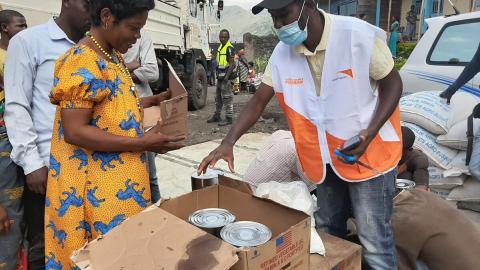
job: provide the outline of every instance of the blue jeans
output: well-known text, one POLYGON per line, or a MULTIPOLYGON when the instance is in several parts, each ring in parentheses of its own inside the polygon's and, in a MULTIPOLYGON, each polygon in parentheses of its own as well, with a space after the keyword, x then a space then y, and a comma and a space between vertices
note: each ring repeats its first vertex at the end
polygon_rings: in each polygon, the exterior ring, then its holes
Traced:
POLYGON ((151 190, 151 195, 152 203, 156 203, 160 198, 160 189, 158 184, 158 180, 156 167, 155 162, 156 153, 152 152, 147 152, 147 156, 149 171, 150 186, 151 190))
POLYGON ((22 170, 11 160, 9 156, 12 149, 8 139, 1 139, 0 144, 0 207, 3 207, 6 211, 12 223, 8 234, 0 234, 0 269, 11 270, 17 269, 16 268, 18 253, 22 243, 23 237, 22 231, 23 215, 23 207, 22 198, 24 183, 24 175, 22 170))
POLYGON ((469 170, 472 175, 475 179, 480 181, 480 137, 477 136, 473 144, 473 148, 471 158, 469 165, 469 170))
POLYGON ((363 252, 364 260, 369 269, 397 269, 396 251, 394 241, 392 229, 390 221, 393 209, 393 198, 395 194, 395 181, 397 172, 395 170, 368 181, 351 183, 341 180, 335 173, 330 166, 327 166, 327 171, 326 180, 321 184, 317 186, 317 197, 318 209, 315 215, 316 224, 318 228, 332 235, 342 238, 347 237, 347 220, 352 214, 356 220, 358 235, 360 241, 363 247, 363 252))

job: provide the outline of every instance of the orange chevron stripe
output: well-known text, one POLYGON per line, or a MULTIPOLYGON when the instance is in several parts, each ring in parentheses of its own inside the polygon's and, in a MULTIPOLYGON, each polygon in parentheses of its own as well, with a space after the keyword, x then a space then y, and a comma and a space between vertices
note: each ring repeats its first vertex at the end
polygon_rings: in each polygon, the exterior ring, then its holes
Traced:
POLYGON ((339 71, 339 73, 346 75, 352 78, 352 79, 354 78, 353 71, 352 69, 346 69, 348 70, 339 71))

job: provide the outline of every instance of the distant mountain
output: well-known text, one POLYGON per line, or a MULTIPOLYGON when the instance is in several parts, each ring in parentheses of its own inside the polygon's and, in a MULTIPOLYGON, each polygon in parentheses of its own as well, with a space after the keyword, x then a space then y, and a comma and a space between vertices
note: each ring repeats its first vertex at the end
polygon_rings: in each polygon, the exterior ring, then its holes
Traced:
MULTIPOLYGON (((264 12, 258 15, 253 15, 250 11, 238 6, 225 6, 221 14, 220 25, 220 29, 224 28, 229 30, 231 34, 231 40, 237 42, 242 42, 244 34, 249 32, 255 35, 260 36, 264 36, 274 34, 273 25, 272 19, 268 13, 264 12)), ((213 39, 215 40, 219 38, 213 39)))

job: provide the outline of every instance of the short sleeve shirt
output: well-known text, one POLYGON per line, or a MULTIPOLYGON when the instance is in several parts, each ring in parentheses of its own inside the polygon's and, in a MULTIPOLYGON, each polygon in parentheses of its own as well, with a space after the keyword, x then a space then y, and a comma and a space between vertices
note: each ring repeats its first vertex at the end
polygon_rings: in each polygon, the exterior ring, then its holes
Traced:
MULTIPOLYGON (((325 19, 324 31, 321 40, 319 44, 314 52, 310 52, 303 44, 295 48, 295 51, 306 56, 315 84, 317 96, 320 96, 321 92, 321 81, 325 57, 325 53, 330 35, 332 19, 330 15, 320 10, 325 19)), ((375 88, 376 81, 383 79, 391 72, 394 66, 393 58, 386 42, 379 38, 376 38, 370 64, 370 77, 372 80, 372 88, 375 88)), ((271 67, 271 63, 269 59, 262 81, 265 85, 273 86, 271 67)))

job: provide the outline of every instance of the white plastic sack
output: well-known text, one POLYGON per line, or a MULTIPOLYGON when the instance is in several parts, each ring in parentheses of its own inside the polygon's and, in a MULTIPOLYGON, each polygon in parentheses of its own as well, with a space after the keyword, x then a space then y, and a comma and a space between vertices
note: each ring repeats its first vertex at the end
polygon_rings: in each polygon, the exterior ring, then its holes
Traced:
POLYGON ((448 166, 448 169, 443 172, 443 176, 446 177, 459 176, 463 174, 470 175, 470 173, 469 169, 466 165, 466 151, 459 151, 452 161, 448 166))
POLYGON ((287 207, 303 212, 312 217, 312 223, 310 245, 310 253, 316 253, 321 255, 325 255, 325 248, 323 243, 315 228, 315 221, 313 215, 316 209, 316 203, 312 197, 305 183, 298 181, 287 183, 280 183, 272 181, 273 182, 263 183, 259 184, 254 193, 255 196, 269 199, 287 207))
POLYGON ((436 135, 446 134, 448 130, 448 126, 447 126, 451 108, 446 103, 443 99, 439 97, 439 91, 427 91, 425 92, 420 92, 410 95, 402 97, 400 101, 401 120, 407 122, 412 123, 436 135))
POLYGON ((448 125, 448 129, 452 128, 453 126, 462 121, 467 119, 469 115, 471 115, 474 107, 480 102, 480 98, 474 95, 464 91, 457 91, 455 95, 452 97, 450 105, 451 109, 449 115, 448 125))
POLYGON ((444 170, 441 169, 436 167, 430 167, 428 168, 429 174, 429 185, 431 189, 451 190, 452 189, 459 186, 463 185, 466 176, 464 175, 449 177, 444 177, 443 172, 444 174, 444 170))
POLYGON ((454 149, 448 148, 444 146, 439 145, 436 141, 436 137, 432 134, 416 125, 409 123, 404 122, 403 125, 411 129, 415 133, 416 137, 414 144, 414 148, 420 150, 427 155, 430 161, 431 165, 444 169, 448 169, 450 164, 458 153, 458 151, 454 149))
MULTIPOLYGON (((452 126, 449 130, 447 134, 441 135, 437 138, 437 142, 442 145, 447 147, 452 148, 463 151, 466 151, 467 149, 468 142, 466 134, 467 130, 467 120, 462 120, 452 126)), ((474 127, 473 131, 476 136, 480 127, 480 119, 474 119, 474 127)))
POLYGON ((456 188, 452 190, 447 199, 447 200, 458 201, 480 202, 480 181, 470 177, 465 181, 464 185, 456 188))
POLYGON ((440 189, 436 189, 432 188, 431 191, 433 194, 441 198, 446 200, 451 192, 451 190, 440 189))

